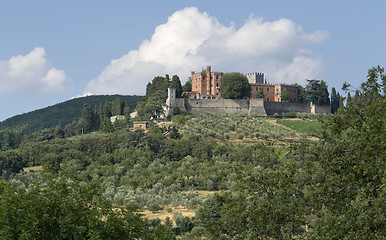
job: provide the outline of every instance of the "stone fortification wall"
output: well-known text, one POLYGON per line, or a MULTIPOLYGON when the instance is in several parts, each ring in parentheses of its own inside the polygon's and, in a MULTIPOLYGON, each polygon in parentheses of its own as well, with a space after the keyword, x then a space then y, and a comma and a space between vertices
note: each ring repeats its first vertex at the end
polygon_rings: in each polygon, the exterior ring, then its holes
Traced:
POLYGON ((257 115, 258 116, 267 116, 267 115, 266 111, 264 107, 264 100, 262 99, 250 99, 250 103, 249 114, 257 115))
POLYGON ((186 107, 185 106, 185 100, 187 99, 181 98, 177 98, 179 99, 175 99, 174 107, 176 107, 180 109, 182 111, 187 111, 186 107))
POLYGON ((315 114, 318 113, 323 113, 328 114, 326 113, 331 113, 331 105, 316 105, 312 104, 311 103, 310 108, 311 113, 315 114))
POLYGON ((272 115, 276 113, 280 115, 281 114, 287 112, 303 112, 310 113, 310 105, 308 104, 299 103, 295 103, 277 102, 265 101, 264 103, 264 107, 266 111, 267 115, 272 115))
POLYGON ((266 101, 265 103, 264 101, 264 107, 267 114, 268 115, 272 115, 276 113, 280 114, 288 112, 302 112, 315 114, 320 113, 324 113, 326 114, 331 113, 331 105, 317 105, 305 103, 297 103, 275 102, 270 102, 266 101))
POLYGON ((205 99, 186 99, 185 106, 187 111, 190 111, 195 114, 210 112, 233 113, 237 113, 241 114, 243 113, 248 114, 249 110, 249 105, 247 99, 239 99, 235 100, 227 99, 209 99, 211 100, 205 99))
POLYGON ((170 89, 165 108, 165 116, 172 115, 175 108, 178 108, 182 111, 189 111, 195 114, 210 112, 215 112, 237 114, 252 114, 260 116, 274 115, 275 113, 280 114, 287 112, 292 112, 321 113, 330 113, 331 109, 330 105, 317 105, 297 103, 276 102, 270 101, 265 101, 262 99, 195 99, 175 98, 174 89, 170 89))
POLYGON ((170 107, 166 109, 166 115, 172 115, 174 108, 178 108, 182 111, 189 111, 194 114, 198 114, 208 112, 214 112, 236 114, 253 114, 261 116, 265 116, 267 115, 264 108, 264 103, 263 99, 207 99, 186 99, 178 98, 170 101, 169 105, 170 107))

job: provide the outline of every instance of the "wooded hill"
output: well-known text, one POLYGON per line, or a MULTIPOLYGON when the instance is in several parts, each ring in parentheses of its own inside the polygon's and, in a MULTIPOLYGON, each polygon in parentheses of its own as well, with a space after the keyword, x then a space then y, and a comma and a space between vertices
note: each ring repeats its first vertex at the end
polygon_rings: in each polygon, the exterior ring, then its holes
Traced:
MULTIPOLYGON (((112 124, 107 117, 119 104, 106 104, 97 114, 89 106, 84 108, 81 119, 63 129, 58 126, 50 129, 43 129, 28 135, 6 130, 0 135, 2 139, 0 154, 0 239, 147 239, 151 240, 190 239, 385 239, 386 235, 386 130, 386 75, 380 66, 369 70, 367 81, 362 84, 358 93, 335 113, 321 116, 318 122, 306 115, 267 117, 211 113, 195 116, 183 111, 171 117, 171 122, 154 122, 147 131, 131 129, 131 119, 117 121, 112 124), (97 115, 103 124, 88 131, 69 131, 71 127, 86 129, 97 115), (168 213, 164 219, 141 215, 145 210, 154 214, 168 213), (178 208, 194 212, 190 215, 183 215, 178 208)), ((149 109, 155 109, 164 95, 156 89, 157 96, 147 95, 147 103, 141 103, 144 115, 151 113, 149 109)), ((343 89, 350 90, 350 86, 346 83, 343 89)), ((146 90, 154 90, 152 83, 146 90)), ((159 78, 159 82, 170 82, 163 79, 159 78)))
POLYGON ((12 117, 0 122, 0 130, 8 128, 15 130, 23 131, 25 133, 31 133, 41 128, 47 128, 54 127, 60 124, 64 126, 80 118, 82 113, 83 106, 87 104, 94 108, 106 102, 111 102, 118 98, 119 98, 126 102, 131 109, 135 109, 137 102, 142 100, 142 96, 114 95, 96 95, 94 96, 89 96, 73 99, 37 110, 12 117))

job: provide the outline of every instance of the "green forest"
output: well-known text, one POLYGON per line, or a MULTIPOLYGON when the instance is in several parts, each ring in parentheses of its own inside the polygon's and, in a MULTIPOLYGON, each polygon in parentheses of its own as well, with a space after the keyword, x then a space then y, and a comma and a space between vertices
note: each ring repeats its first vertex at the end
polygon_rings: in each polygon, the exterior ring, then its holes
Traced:
MULTIPOLYGON (((343 90, 355 94, 330 115, 316 115, 289 113, 279 116, 265 117, 211 113, 194 116, 187 112, 174 111, 179 113, 162 121, 153 121, 147 131, 132 128, 133 121, 155 117, 165 99, 167 86, 183 88, 177 76, 156 77, 147 87, 146 96, 137 102, 138 117, 131 119, 128 113, 135 109, 122 99, 114 98, 98 105, 83 104, 77 119, 37 129, 31 132, 21 131, 19 127, 3 129, 0 134, 0 239, 248 239, 386 239, 386 75, 380 66, 369 69, 367 78, 358 90, 345 83, 343 90), (126 115, 125 119, 111 123, 109 117, 116 114, 126 115)), ((335 94, 331 98, 331 103, 341 101, 335 94)))
POLYGON ((106 95, 94 95, 84 97, 76 98, 44 108, 12 117, 0 122, 0 129, 11 129, 24 132, 25 133, 31 133, 43 128, 47 128, 56 127, 59 123, 63 126, 73 122, 74 120, 78 120, 81 116, 83 107, 86 104, 90 106, 94 109, 96 106, 99 110, 100 105, 107 102, 111 102, 118 98, 127 103, 127 106, 131 109, 135 109, 137 102, 143 100, 141 96, 106 95))

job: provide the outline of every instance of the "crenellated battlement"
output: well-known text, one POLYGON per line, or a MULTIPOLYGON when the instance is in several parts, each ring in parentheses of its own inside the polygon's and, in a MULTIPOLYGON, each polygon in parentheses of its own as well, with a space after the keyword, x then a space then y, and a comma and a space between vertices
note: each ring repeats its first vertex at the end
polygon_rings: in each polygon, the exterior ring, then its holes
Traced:
POLYGON ((250 84, 263 84, 264 82, 264 73, 259 72, 256 72, 252 73, 248 73, 244 75, 247 77, 247 78, 250 84))

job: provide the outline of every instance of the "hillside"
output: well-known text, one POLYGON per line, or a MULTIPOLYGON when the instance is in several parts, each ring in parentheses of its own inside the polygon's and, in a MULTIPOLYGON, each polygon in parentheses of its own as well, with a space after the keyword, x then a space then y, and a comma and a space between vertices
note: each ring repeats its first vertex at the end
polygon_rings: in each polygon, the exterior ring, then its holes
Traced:
POLYGON ((135 109, 137 102, 141 100, 142 96, 107 95, 98 95, 96 96, 89 96, 73 99, 44 108, 12 117, 0 122, 0 129, 4 129, 8 128, 20 130, 26 133, 30 133, 42 128, 54 127, 59 124, 65 125, 79 118, 81 114, 84 104, 88 104, 93 108, 108 101, 112 101, 120 97, 123 101, 127 102, 131 109, 135 109))

